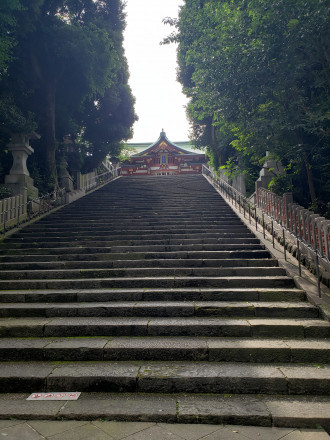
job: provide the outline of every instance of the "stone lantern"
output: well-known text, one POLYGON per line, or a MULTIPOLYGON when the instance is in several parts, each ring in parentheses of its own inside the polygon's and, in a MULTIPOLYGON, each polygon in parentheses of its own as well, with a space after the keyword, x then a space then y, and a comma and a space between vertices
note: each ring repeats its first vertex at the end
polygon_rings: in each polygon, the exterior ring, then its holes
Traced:
POLYGON ((15 194, 19 194, 27 190, 27 194, 30 199, 37 198, 38 196, 38 190, 34 185, 34 181, 30 176, 26 164, 27 158, 34 152, 33 148, 29 144, 30 139, 40 139, 40 135, 34 132, 30 134, 17 133, 12 135, 10 143, 7 146, 8 150, 13 154, 13 164, 9 174, 5 176, 5 184, 13 188, 15 194))
POLYGON ((67 168, 68 166, 67 157, 68 153, 73 153, 75 150, 75 142, 71 139, 71 135, 63 135, 63 141, 60 147, 59 151, 60 155, 59 154, 58 172, 58 176, 60 187, 65 189, 66 192, 71 192, 74 190, 73 179, 69 173, 67 168))
POLYGON ((259 187, 268 189, 268 186, 271 181, 274 177, 279 175, 281 174, 285 174, 285 171, 283 165, 279 162, 269 158, 270 153, 266 150, 266 160, 259 174, 259 177, 255 183, 255 187, 256 191, 257 191, 259 187))

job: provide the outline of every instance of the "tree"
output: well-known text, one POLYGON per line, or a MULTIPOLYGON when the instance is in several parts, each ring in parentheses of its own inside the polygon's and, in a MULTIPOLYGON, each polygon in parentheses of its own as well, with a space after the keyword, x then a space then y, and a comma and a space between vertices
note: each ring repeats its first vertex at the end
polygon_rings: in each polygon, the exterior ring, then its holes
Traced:
POLYGON ((323 189, 327 180, 321 157, 329 155, 329 17, 327 4, 322 0, 277 0, 271 3, 260 0, 211 0, 205 1, 187 0, 176 23, 177 33, 171 38, 179 42, 178 60, 179 64, 179 78, 190 101, 188 108, 188 115, 194 124, 209 118, 215 128, 219 146, 212 150, 234 147, 236 156, 245 157, 256 164, 264 155, 266 150, 270 150, 273 156, 280 159, 294 171, 293 178, 300 181, 306 175, 311 202, 326 197, 323 189), (316 172, 323 184, 314 177, 316 172))
MULTIPOLYGON (((93 109, 98 110, 105 96, 119 96, 123 87, 128 89, 127 76, 118 74, 127 66, 122 47, 124 23, 123 5, 121 0, 31 0, 25 10, 16 16, 17 25, 15 36, 18 42, 14 51, 14 60, 10 63, 7 76, 2 83, 4 91, 15 90, 13 100, 23 114, 33 113, 38 126, 38 131, 42 136, 35 149, 50 187, 57 187, 56 152, 64 136, 70 134, 73 139, 77 138, 82 139, 90 145, 92 141, 98 142, 96 135, 93 139, 88 139, 89 129, 86 124, 93 109)), ((107 153, 101 148, 103 156, 98 155, 97 161, 102 160, 107 153)), ((130 101, 130 113, 134 114, 132 97, 130 101)), ((131 132, 128 128, 122 135, 131 136, 131 132)), ((118 120, 108 122, 116 124, 118 120)), ((96 151, 96 145, 92 153, 96 151)))
POLYGON ((12 59, 12 50, 16 43, 14 35, 15 25, 16 27, 16 21, 13 13, 22 9, 21 4, 19 0, 2 0, 0 7, 0 76, 3 76, 6 70, 9 63, 12 59))

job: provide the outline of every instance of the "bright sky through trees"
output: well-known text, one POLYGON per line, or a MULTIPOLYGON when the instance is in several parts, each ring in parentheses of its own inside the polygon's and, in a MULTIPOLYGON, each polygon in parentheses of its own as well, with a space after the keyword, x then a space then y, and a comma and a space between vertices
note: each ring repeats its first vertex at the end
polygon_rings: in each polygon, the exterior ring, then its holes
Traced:
POLYGON ((183 4, 183 0, 127 0, 126 12, 127 27, 125 33, 125 50, 128 61, 130 76, 130 84, 133 94, 136 98, 136 109, 139 119, 134 126, 134 138, 129 142, 152 142, 158 138, 160 132, 163 128, 171 141, 183 141, 188 140, 189 128, 185 113, 186 97, 182 94, 181 86, 176 80, 176 45, 159 45, 160 41, 174 30, 161 22, 166 16, 177 17, 179 6, 183 4))

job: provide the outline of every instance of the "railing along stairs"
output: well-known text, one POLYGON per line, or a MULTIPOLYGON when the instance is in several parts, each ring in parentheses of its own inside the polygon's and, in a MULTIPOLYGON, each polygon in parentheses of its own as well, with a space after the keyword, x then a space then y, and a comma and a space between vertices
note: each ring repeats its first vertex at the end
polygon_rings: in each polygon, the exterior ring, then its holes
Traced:
POLYGON ((304 255, 307 259, 315 261, 315 270, 318 281, 318 293, 321 298, 320 278, 320 266, 326 271, 330 271, 330 221, 297 204, 293 203, 292 195, 289 193, 279 196, 264 188, 258 188, 255 197, 256 203, 254 204, 228 183, 216 175, 214 171, 203 165, 202 174, 208 177, 213 186, 231 202, 241 212, 243 211, 244 217, 248 216, 250 224, 253 220, 257 231, 259 223, 262 226, 264 238, 266 228, 271 234, 273 247, 275 247, 275 237, 283 246, 285 260, 286 258, 286 251, 290 246, 299 263, 299 274, 301 277, 301 265, 304 255))
MULTIPOLYGON (((66 190, 62 188, 29 200, 26 189, 23 194, 18 195, 0 200, 0 235, 5 233, 10 229, 17 227, 22 223, 26 222, 57 207, 67 203, 66 190)), ((77 174, 76 190, 82 190, 84 194, 108 182, 116 177, 116 171, 113 166, 111 169, 101 174, 99 174, 95 171, 85 174, 77 174)))

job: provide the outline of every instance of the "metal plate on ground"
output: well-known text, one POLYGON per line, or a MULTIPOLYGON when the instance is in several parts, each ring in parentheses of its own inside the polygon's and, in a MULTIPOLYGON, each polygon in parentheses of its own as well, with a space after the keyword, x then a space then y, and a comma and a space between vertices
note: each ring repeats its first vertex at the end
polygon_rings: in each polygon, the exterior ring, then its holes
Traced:
POLYGON ((33 393, 25 400, 42 401, 57 401, 61 400, 65 401, 70 400, 77 400, 82 392, 53 392, 51 393, 33 393))

